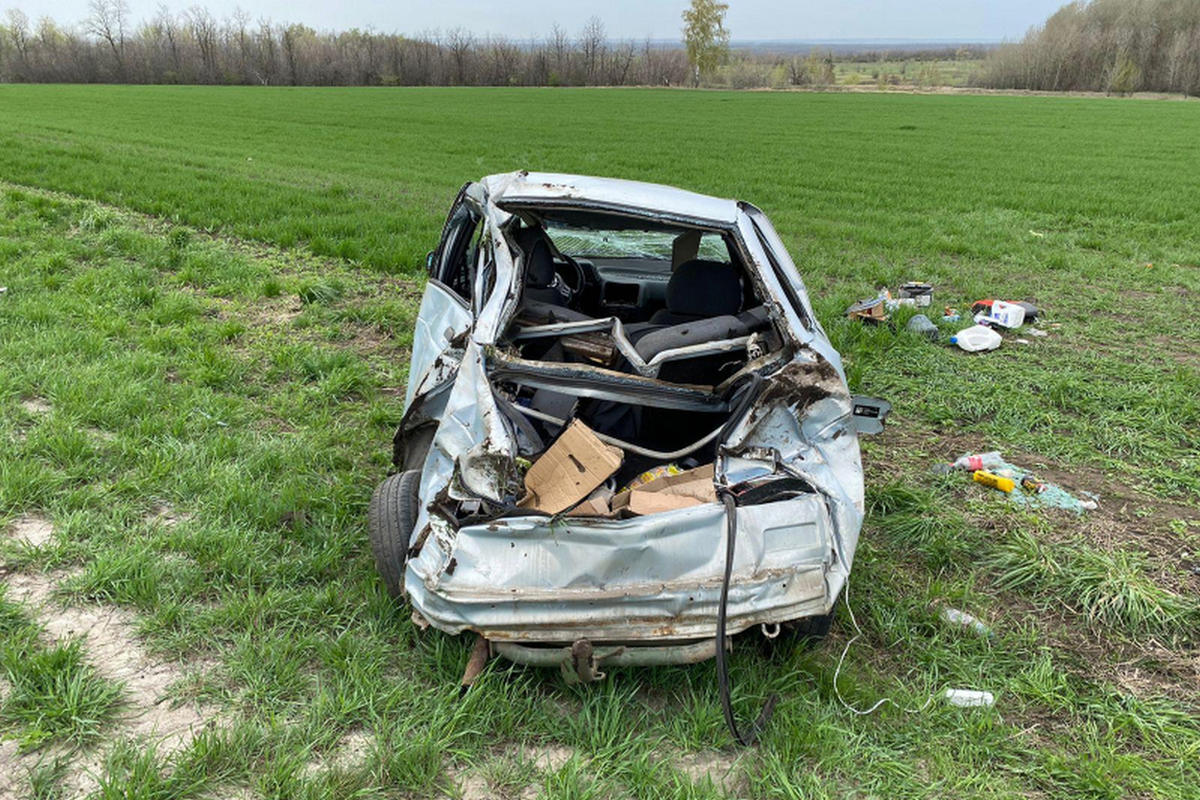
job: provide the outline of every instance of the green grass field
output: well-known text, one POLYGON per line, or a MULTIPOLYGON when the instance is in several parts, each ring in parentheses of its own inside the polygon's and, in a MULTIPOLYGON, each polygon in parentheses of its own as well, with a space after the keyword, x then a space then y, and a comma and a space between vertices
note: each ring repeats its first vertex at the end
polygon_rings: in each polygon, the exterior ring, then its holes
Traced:
POLYGON ((0 796, 133 798, 462 797, 1195 797, 1200 777, 1200 323, 1194 310, 1200 299, 1200 107, 1190 103, 1051 98, 593 90, 254 89, 0 86, 0 426, 0 796), (732 660, 736 704, 746 717, 773 691, 782 699, 760 748, 733 750, 720 714, 714 666, 614 671, 602 685, 567 688, 555 674, 494 663, 465 697, 457 687, 471 642, 417 629, 378 585, 365 539, 365 503, 387 466, 424 262, 453 194, 465 180, 522 167, 652 180, 752 201, 770 214, 800 266, 823 324, 846 358, 851 387, 895 402, 887 433, 864 444, 869 512, 850 593, 864 636, 849 650, 838 687, 858 707, 893 699, 872 716, 855 716, 838 703, 831 678, 852 627, 842 605, 829 640, 817 646, 737 644, 732 660), (914 278, 935 284, 937 306, 996 296, 1037 302, 1050 335, 974 357, 885 327, 866 329, 840 318, 848 302, 914 278), (1019 511, 989 490, 929 472, 934 462, 989 448, 1101 501, 1088 515, 1019 511), (992 690, 994 709, 956 709, 925 698, 947 686, 992 690), (986 640, 942 624, 935 609, 941 601, 985 619, 995 634, 986 640))

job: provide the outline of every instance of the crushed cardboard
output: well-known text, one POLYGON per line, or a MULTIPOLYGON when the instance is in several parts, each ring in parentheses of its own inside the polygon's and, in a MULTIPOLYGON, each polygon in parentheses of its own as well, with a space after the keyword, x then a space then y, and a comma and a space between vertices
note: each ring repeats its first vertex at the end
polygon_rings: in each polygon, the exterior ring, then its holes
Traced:
POLYGON ((604 444, 582 421, 574 420, 564 431, 550 448, 530 466, 525 476, 525 494, 517 506, 557 515, 587 497, 621 466, 624 453, 618 448, 604 444))
POLYGON ((717 499, 714 484, 714 465, 710 463, 675 475, 658 478, 615 496, 612 500, 611 507, 614 512, 626 510, 635 515, 646 515, 709 503, 715 503, 717 499))

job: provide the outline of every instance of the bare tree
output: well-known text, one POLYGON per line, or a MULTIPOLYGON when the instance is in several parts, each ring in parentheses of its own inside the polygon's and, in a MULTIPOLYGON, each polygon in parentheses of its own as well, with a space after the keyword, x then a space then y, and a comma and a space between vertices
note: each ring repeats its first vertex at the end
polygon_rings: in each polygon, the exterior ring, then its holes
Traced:
POLYGON ((199 6, 193 6, 188 11, 186 15, 191 35, 199 51, 203 73, 209 82, 215 81, 218 76, 218 22, 207 9, 199 6))
POLYGON ((119 80, 125 78, 125 27, 129 10, 125 0, 91 0, 89 4, 90 14, 86 22, 87 30, 107 43, 115 62, 119 80))
POLYGON ((18 9, 12 8, 7 11, 8 27, 8 38, 13 43, 13 47, 18 56, 20 66, 27 67, 29 58, 29 24, 28 17, 18 9))
POLYGON ((447 44, 454 67, 454 83, 458 85, 464 85, 468 83, 467 77, 471 54, 475 46, 474 36, 468 31, 462 28, 456 28, 447 33, 447 44))
POLYGON ((553 65, 550 83, 562 83, 567 81, 570 71, 570 45, 569 38, 566 32, 556 21, 552 27, 550 38, 550 45, 553 56, 553 65))
POLYGON ((586 22, 580 37, 579 45, 584 67, 584 82, 589 84, 596 83, 598 75, 603 69, 606 52, 606 32, 602 20, 596 16, 592 16, 586 22))

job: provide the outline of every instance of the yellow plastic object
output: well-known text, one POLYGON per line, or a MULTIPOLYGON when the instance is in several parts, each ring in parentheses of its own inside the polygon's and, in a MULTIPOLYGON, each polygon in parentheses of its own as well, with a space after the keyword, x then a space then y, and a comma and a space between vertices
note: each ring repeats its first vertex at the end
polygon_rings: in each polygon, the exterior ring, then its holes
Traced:
POLYGON ((1010 494, 1015 488, 1015 483, 1013 479, 1000 476, 985 470, 978 470, 973 473, 973 480, 978 483, 1010 494))
POLYGON ((623 491, 628 491, 645 485, 659 478, 681 474, 684 470, 674 463, 655 467, 640 474, 627 485, 623 491))

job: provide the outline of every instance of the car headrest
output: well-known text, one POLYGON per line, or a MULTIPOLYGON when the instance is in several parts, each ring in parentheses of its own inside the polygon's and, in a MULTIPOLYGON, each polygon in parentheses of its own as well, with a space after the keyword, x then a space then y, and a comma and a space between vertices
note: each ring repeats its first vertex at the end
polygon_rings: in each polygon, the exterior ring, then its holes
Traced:
POLYGON ((732 264, 696 259, 680 264, 671 275, 666 292, 667 309, 673 314, 704 318, 725 315, 736 315, 741 309, 743 297, 740 271, 732 264))
POLYGON ((516 234, 517 243, 525 254, 526 262, 525 282, 527 286, 539 288, 550 286, 554 282, 555 276, 553 253, 544 231, 540 228, 524 228, 516 234))

